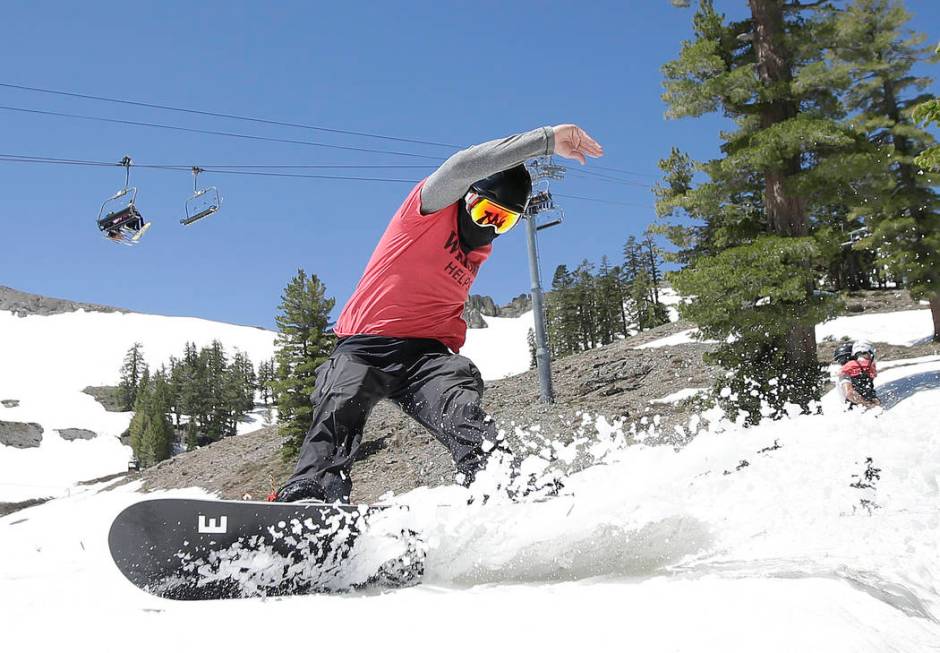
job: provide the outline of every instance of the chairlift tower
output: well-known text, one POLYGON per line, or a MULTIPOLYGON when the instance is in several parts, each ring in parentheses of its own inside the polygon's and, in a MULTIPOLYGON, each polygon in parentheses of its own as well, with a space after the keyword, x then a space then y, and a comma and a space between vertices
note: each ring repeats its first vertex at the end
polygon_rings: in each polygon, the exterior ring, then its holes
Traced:
POLYGON ((527 161, 526 165, 532 180, 532 192, 524 215, 527 224, 528 246, 532 301, 536 346, 536 360, 539 377, 541 402, 550 404, 555 402, 551 374, 551 361, 548 347, 537 241, 537 232, 562 223, 564 215, 563 210, 555 205, 549 187, 550 180, 563 180, 565 175, 565 168, 554 163, 551 156, 543 156, 527 161), (538 220, 539 215, 549 218, 539 225, 538 220))

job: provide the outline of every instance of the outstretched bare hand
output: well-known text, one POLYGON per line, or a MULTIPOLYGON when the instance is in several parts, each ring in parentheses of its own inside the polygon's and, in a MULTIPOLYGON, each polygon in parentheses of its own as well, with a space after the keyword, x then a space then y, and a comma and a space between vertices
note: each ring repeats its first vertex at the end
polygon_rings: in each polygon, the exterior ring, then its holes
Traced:
POLYGON ((585 155, 593 157, 599 157, 603 155, 603 147, 583 130, 573 123, 553 126, 555 141, 555 153, 566 158, 578 160, 582 165, 586 163, 585 155))

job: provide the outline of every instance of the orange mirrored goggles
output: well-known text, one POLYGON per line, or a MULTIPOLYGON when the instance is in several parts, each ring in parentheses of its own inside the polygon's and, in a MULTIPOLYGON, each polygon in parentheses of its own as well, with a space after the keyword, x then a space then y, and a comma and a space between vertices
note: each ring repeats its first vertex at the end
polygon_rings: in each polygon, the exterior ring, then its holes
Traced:
POLYGON ((472 220, 479 225, 493 227, 497 234, 504 234, 517 224, 522 214, 504 207, 470 190, 465 197, 467 209, 472 220))

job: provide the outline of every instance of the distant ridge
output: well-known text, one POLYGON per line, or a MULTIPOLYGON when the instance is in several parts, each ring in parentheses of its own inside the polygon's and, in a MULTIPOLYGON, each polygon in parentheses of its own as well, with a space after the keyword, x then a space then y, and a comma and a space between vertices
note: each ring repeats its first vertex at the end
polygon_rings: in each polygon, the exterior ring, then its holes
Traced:
POLYGON ((0 310, 9 311, 20 317, 31 315, 41 315, 45 316, 76 311, 81 309, 86 311, 131 313, 128 309, 102 305, 92 304, 42 296, 17 290, 12 288, 0 285, 0 310))

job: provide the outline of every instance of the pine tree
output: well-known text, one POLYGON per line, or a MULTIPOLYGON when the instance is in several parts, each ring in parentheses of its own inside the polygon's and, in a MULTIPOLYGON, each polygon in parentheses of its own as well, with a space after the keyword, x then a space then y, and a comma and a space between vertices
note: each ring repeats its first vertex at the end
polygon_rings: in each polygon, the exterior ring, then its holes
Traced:
POLYGON ((575 293, 577 306, 578 320, 579 350, 586 350, 594 348, 597 342, 597 311, 595 301, 596 296, 593 272, 594 268, 593 264, 585 258, 575 271, 575 293))
POLYGON ((270 392, 269 385, 271 377, 269 376, 268 367, 268 361, 261 361, 258 366, 257 381, 257 385, 261 400, 264 406, 268 406, 270 401, 270 392))
POLYGON ((643 244, 639 243, 634 236, 630 236, 624 247, 624 280, 627 302, 631 308, 631 318, 638 332, 652 328, 658 324, 656 306, 653 300, 655 296, 651 279, 648 254, 644 250, 643 244))
POLYGON ((721 342, 713 358, 732 372, 735 386, 748 391, 737 395, 751 422, 759 421, 761 412, 743 398, 763 393, 777 417, 789 402, 808 410, 812 401, 820 396, 822 376, 816 352, 815 324, 831 314, 832 309, 815 290, 815 267, 820 253, 810 234, 811 216, 819 203, 832 203, 832 196, 824 192, 831 183, 841 157, 857 154, 859 135, 839 122, 843 112, 836 96, 840 82, 837 72, 827 67, 825 45, 834 27, 821 2, 809 7, 777 0, 749 0, 750 18, 730 23, 715 11, 712 0, 702 0, 693 20, 695 39, 683 44, 679 58, 663 66, 669 117, 694 117, 718 110, 734 120, 737 130, 722 132, 724 157, 697 166, 709 179, 692 189, 680 156, 669 162, 674 187, 660 187, 658 209, 662 216, 684 211, 691 217, 705 220, 707 227, 685 238, 685 251, 691 253, 690 265, 673 276, 673 287, 693 300, 681 308, 705 334, 721 342), (709 243, 688 243, 692 238, 707 238, 709 243))
POLYGON ((273 385, 278 395, 279 433, 285 442, 283 452, 286 460, 296 458, 312 418, 312 409, 310 398, 314 388, 317 367, 326 361, 332 348, 334 339, 326 333, 330 313, 335 303, 333 299, 325 296, 326 288, 315 275, 307 276, 303 269, 299 269, 284 290, 276 321, 279 331, 276 343, 277 379, 273 385))
POLYGON ((613 340, 617 329, 620 312, 618 307, 620 296, 619 284, 616 275, 610 266, 607 257, 603 256, 601 260, 600 268, 595 285, 595 302, 597 313, 597 327, 599 340, 602 345, 610 344, 613 340))
POLYGON ((547 299, 546 319, 548 326, 548 334, 552 358, 568 355, 579 351, 579 310, 574 278, 565 265, 558 265, 553 276, 552 290, 547 299))
POLYGON ((882 153, 884 183, 867 187, 866 202, 856 211, 867 219, 872 235, 859 243, 863 247, 875 248, 882 263, 901 277, 915 299, 927 299, 930 303, 934 324, 934 339, 940 341, 940 195, 935 190, 936 176, 918 169, 914 158, 936 142, 927 131, 918 127, 911 115, 916 106, 935 99, 924 91, 932 79, 911 74, 913 66, 928 57, 931 48, 922 45, 926 38, 905 28, 910 16, 900 3, 887 0, 857 0, 836 16, 836 59, 853 83, 846 95, 846 103, 856 123, 882 153))
POLYGON ((170 391, 163 372, 158 372, 151 381, 149 374, 145 374, 139 385, 134 407, 135 414, 130 423, 130 437, 132 449, 143 467, 149 467, 171 456, 173 433, 172 426, 167 416, 170 402, 170 391))
POLYGON ((121 371, 119 389, 120 395, 125 411, 133 410, 141 378, 148 366, 143 357, 143 347, 141 343, 135 342, 125 355, 121 371))
POLYGON ((183 413, 190 418, 186 428, 187 436, 187 446, 190 450, 195 448, 197 442, 200 425, 206 425, 209 401, 206 385, 205 358, 199 355, 195 343, 187 342, 184 348, 184 353, 180 365, 182 369, 180 373, 180 406, 183 413))
POLYGON ((205 433, 212 441, 216 441, 231 433, 230 426, 230 410, 231 388, 227 385, 228 371, 228 361, 222 343, 215 339, 208 348, 203 349, 200 353, 200 357, 205 359, 206 383, 206 388, 208 396, 208 409, 207 420, 205 424, 205 433))
POLYGON ((180 429, 182 414, 183 416, 182 404, 184 381, 184 367, 180 360, 171 356, 169 362, 170 367, 167 381, 171 398, 170 411, 173 417, 173 422, 176 429, 180 429))

